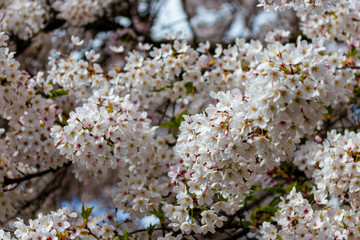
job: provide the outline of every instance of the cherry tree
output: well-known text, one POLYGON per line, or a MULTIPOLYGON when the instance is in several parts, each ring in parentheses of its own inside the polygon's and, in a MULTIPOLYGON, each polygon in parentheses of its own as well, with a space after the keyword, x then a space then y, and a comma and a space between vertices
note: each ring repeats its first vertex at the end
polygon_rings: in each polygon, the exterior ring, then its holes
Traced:
POLYGON ((200 3, 207 8, 220 8, 224 2, 181 1, 190 33, 188 38, 178 34, 169 34, 166 40, 154 40, 152 30, 162 5, 161 1, 79 0, 0 0, 0 206, 0 239, 268 239, 358 239, 360 235, 360 177, 359 88, 360 4, 359 0, 293 0, 226 1, 232 15, 221 18, 211 31, 222 32, 206 39, 202 33, 204 24, 194 24, 195 13, 191 4, 200 3), (250 31, 254 19, 259 11, 272 12, 282 21, 263 27, 264 36, 250 31), (248 34, 246 38, 227 39, 227 34, 238 13, 247 21, 248 34), (81 211, 62 207, 61 203, 76 197, 84 201, 81 211), (107 207, 105 214, 97 214, 87 202, 92 200, 107 207), (151 223, 144 225, 138 221, 148 216, 153 216, 151 223), (257 7, 247 12, 237 8, 243 5, 257 7), (285 19, 297 22, 293 26, 281 23, 285 19))

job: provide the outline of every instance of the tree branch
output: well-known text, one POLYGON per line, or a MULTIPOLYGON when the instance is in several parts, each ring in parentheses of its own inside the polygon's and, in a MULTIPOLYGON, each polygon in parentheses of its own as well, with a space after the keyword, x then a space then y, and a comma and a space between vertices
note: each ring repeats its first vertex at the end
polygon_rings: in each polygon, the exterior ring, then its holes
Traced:
POLYGON ((338 68, 337 67, 338 70, 347 69, 347 68, 350 69, 360 69, 360 66, 346 66, 338 68))
MULTIPOLYGON (((139 229, 134 231, 128 234, 132 235, 133 234, 143 232, 148 230, 146 229, 139 229)), ((154 231, 161 231, 159 230, 163 231, 163 230, 162 226, 161 228, 155 228, 154 231)), ((171 231, 171 229, 165 228, 165 230, 171 231)))
POLYGON ((188 14, 186 0, 183 0, 181 1, 183 9, 186 15, 186 19, 188 23, 188 24, 193 36, 193 44, 197 44, 198 43, 198 39, 194 28, 191 22, 191 18, 189 12, 188 14))
MULTIPOLYGON (((31 206, 35 204, 36 204, 36 208, 33 211, 32 215, 34 215, 36 211, 40 208, 40 204, 45 201, 48 196, 52 193, 56 191, 61 185, 62 181, 56 176, 54 176, 52 180, 46 184, 46 186, 42 189, 40 193, 38 194, 33 198, 29 200, 24 202, 22 206, 18 208, 18 211, 9 219, 13 219, 16 217, 20 215, 20 213, 23 213, 25 209, 27 209, 31 206)), ((0 226, 4 225, 5 223, 4 222, 0 222, 0 226)))
MULTIPOLYGON (((34 178, 43 176, 49 173, 53 173, 65 168, 69 167, 72 163, 73 162, 66 162, 62 167, 58 167, 55 169, 53 169, 51 168, 40 172, 29 174, 23 177, 19 178, 11 179, 13 178, 4 177, 3 187, 5 188, 6 187, 12 184, 19 184, 25 181, 30 180, 34 178)), ((4 191, 10 191, 5 189, 4 189, 4 191)))
POLYGON ((228 3, 231 5, 232 9, 230 12, 231 12, 231 18, 227 24, 225 26, 222 32, 221 37, 222 35, 222 41, 225 35, 230 29, 234 21, 236 20, 237 8, 230 0, 228 0, 228 3))

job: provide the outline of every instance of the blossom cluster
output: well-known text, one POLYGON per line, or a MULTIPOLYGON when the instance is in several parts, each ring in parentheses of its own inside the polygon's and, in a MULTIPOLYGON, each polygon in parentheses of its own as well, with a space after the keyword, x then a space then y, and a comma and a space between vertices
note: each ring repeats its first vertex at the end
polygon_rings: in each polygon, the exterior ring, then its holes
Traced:
MULTIPOLYGON (((138 218, 151 215, 158 217, 162 229, 152 235, 160 239, 178 239, 184 234, 216 234, 219 228, 238 226, 242 208, 245 204, 254 184, 265 179, 264 172, 268 172, 268 180, 282 162, 292 162, 310 179, 314 179, 313 201, 306 199, 293 189, 286 198, 281 198, 273 224, 264 222, 260 232, 264 239, 327 239, 358 237, 360 188, 359 159, 360 134, 348 132, 342 135, 330 131, 328 139, 322 142, 308 142, 295 152, 302 137, 313 134, 315 126, 321 127, 320 123, 330 107, 345 103, 355 87, 354 72, 350 69, 343 69, 350 57, 340 50, 329 53, 325 42, 332 41, 335 36, 323 41, 322 32, 309 43, 299 37, 295 43, 286 43, 289 32, 276 30, 267 35, 265 46, 258 40, 237 39, 234 44, 226 46, 217 43, 213 54, 209 42, 202 43, 195 49, 184 40, 171 39, 171 43, 154 46, 144 43, 139 44, 140 51, 129 52, 123 68, 115 67, 107 70, 95 62, 101 57, 92 50, 85 52, 85 59, 75 60, 60 52, 61 59, 50 59, 47 73, 39 73, 33 77, 20 69, 20 65, 6 46, 7 35, 0 33, 0 115, 8 121, 8 130, 0 129, 0 154, 0 220, 12 218, 25 199, 34 199, 41 190, 47 188, 46 182, 65 173, 58 171, 66 163, 79 181, 88 182, 95 179, 101 182, 106 173, 111 173, 112 183, 118 180, 117 187, 111 186, 113 206, 131 217, 120 224, 111 216, 89 216, 87 210, 81 214, 83 219, 74 219, 77 215, 64 208, 46 215, 40 214, 27 225, 20 219, 14 223, 15 230, 13 236, 0 229, 0 237, 6 239, 113 239, 128 234, 144 238, 146 233, 135 224, 138 218), (330 193, 349 206, 334 207, 328 202, 330 193), (29 174, 37 177, 25 179, 29 174)), ((107 14, 106 10, 114 1, 75 0, 54 0, 51 5, 59 12, 59 17, 76 26, 86 25, 107 14)), ((334 1, 260 1, 262 7, 280 9, 293 7, 297 10, 324 12, 334 1)), ((353 1, 333 12, 348 21, 357 16, 354 10, 340 12, 347 6, 359 7, 353 1)), ((349 34, 339 40, 353 41, 351 36, 357 33, 358 27, 354 25, 349 34)), ((80 38, 72 37, 73 47, 82 45, 80 38)), ((116 53, 123 51, 121 47, 110 47, 116 53)), ((8 10, 14 3, 5 4, 8 10)))
MULTIPOLYGON (((30 220, 28 227, 22 220, 20 220, 15 222, 14 225, 16 229, 14 233, 17 239, 57 239, 58 234, 64 233, 70 227, 70 223, 68 222, 68 218, 73 218, 77 216, 76 212, 71 212, 66 208, 62 208, 56 212, 52 212, 46 215, 39 214, 38 218, 34 220, 30 220)), ((74 236, 71 236, 71 239, 74 239, 74 236)), ((12 239, 4 237, 6 239, 12 239)))
POLYGON ((321 155, 323 154, 324 148, 322 144, 312 141, 308 141, 303 145, 295 152, 294 163, 299 169, 299 170, 303 171, 308 178, 312 178, 314 171, 318 168, 319 164, 319 160, 321 159, 321 155))
POLYGON ((45 1, 41 0, 32 1, 22 0, 15 0, 13 1, 9 1, 0 9, 0 13, 1 21, 0 28, 4 30, 8 33, 17 35, 21 39, 26 40, 30 38, 35 34, 39 32, 45 26, 44 24, 48 17, 48 11, 46 7, 45 1))
POLYGON ((0 32, 0 75, 1 83, 0 94, 2 97, 3 102, 0 106, 0 113, 6 118, 15 123, 23 115, 25 102, 27 101, 27 98, 33 96, 35 93, 33 89, 27 89, 29 75, 19 69, 20 65, 18 61, 16 61, 14 57, 14 53, 9 52, 6 41, 8 37, 4 32, 0 32))
POLYGON ((320 38, 328 42, 332 42, 336 39, 347 43, 352 46, 360 47, 360 37, 359 39, 360 24, 359 20, 360 18, 359 5, 359 1, 355 0, 341 0, 343 1, 338 1, 327 11, 322 14, 316 15, 310 14, 300 15, 303 19, 301 27, 305 35, 306 35, 312 39, 320 38))
MULTIPOLYGON (((172 101, 182 102, 186 104, 191 100, 198 101, 192 94, 192 89, 187 90, 185 85, 190 83, 196 87, 202 80, 201 72, 195 64, 205 64, 208 60, 206 56, 204 61, 199 60, 199 53, 193 49, 189 47, 185 41, 180 42, 177 39, 174 44, 162 44, 160 49, 155 47, 152 50, 150 45, 142 47, 150 55, 146 59, 141 52, 131 51, 126 59, 127 63, 124 68, 126 71, 118 73, 114 71, 111 74, 113 78, 110 82, 117 87, 121 87, 133 93, 131 97, 133 101, 140 103, 141 108, 148 110, 157 105, 161 105, 166 98, 172 101), (184 71, 188 75, 181 75, 184 71)), ((201 105, 202 102, 194 105, 201 105)))
POLYGON ((201 190, 213 191, 214 189, 226 199, 236 199, 239 203, 253 182, 257 173, 275 166, 281 160, 285 160, 292 156, 295 146, 300 136, 311 133, 313 128, 325 112, 324 106, 330 103, 330 96, 336 91, 346 95, 346 90, 334 85, 334 77, 331 69, 317 52, 321 50, 303 41, 296 46, 292 44, 282 45, 278 43, 271 45, 256 57, 259 66, 248 74, 248 78, 244 82, 245 90, 234 90, 226 93, 222 92, 212 95, 218 103, 207 108, 204 114, 199 114, 187 117, 180 127, 181 132, 176 148, 189 172, 189 184, 196 184, 201 190), (262 95, 257 94, 259 87, 263 90, 262 95))
POLYGON ((353 208, 359 208, 360 186, 359 170, 360 168, 359 155, 358 155, 360 143, 360 134, 358 133, 346 131, 343 135, 338 133, 334 130, 332 130, 322 144, 313 142, 309 142, 302 146, 294 163, 299 166, 300 169, 305 169, 308 176, 313 178, 318 189, 323 191, 336 197, 343 201, 349 202, 353 208))
POLYGON ((57 0, 51 5, 60 12, 58 18, 63 18, 71 24, 75 26, 82 26, 93 22, 99 17, 104 16, 105 8, 109 7, 111 3, 112 3, 118 0, 114 0, 75 0, 57 0))
POLYGON ((51 129, 55 123, 59 121, 59 114, 61 114, 61 108, 51 100, 46 99, 37 95, 30 100, 29 101, 29 106, 20 118, 17 125, 11 125, 14 129, 8 133, 5 138, 0 141, 5 146, 7 146, 6 152, 10 155, 13 161, 26 163, 32 166, 36 166, 41 169, 45 169, 52 167, 62 166, 67 160, 59 154, 59 153, 53 146, 53 139, 50 138, 51 129))
POLYGON ((107 81, 102 69, 99 64, 95 63, 99 59, 99 54, 97 54, 92 50, 85 53, 86 57, 86 61, 81 59, 79 60, 72 60, 71 58, 55 60, 54 58, 50 58, 46 81, 47 85, 43 85, 48 87, 47 91, 51 90, 52 86, 55 85, 59 86, 62 89, 68 91, 68 94, 75 97, 78 104, 82 102, 92 95, 93 91, 95 91, 101 88, 105 88, 108 86, 107 81))
POLYGON ((245 70, 241 69, 241 64, 248 65, 262 47, 260 41, 252 41, 246 44, 245 39, 238 39, 235 45, 230 45, 225 49, 220 45, 218 45, 213 56, 209 53, 210 46, 209 42, 203 43, 196 49, 191 48, 185 40, 176 40, 171 44, 162 44, 160 48, 145 45, 138 47, 147 53, 147 57, 141 52, 134 51, 129 53, 125 67, 123 72, 118 73, 115 71, 109 72, 113 78, 109 82, 119 91, 131 92, 131 99, 139 104, 142 109, 149 111, 149 115, 153 116, 152 111, 164 103, 164 99, 177 103, 177 106, 184 106, 175 110, 180 113, 186 107, 189 113, 198 113, 209 100, 208 93, 214 91, 226 91, 235 88, 242 88, 241 82, 245 79, 245 70))
POLYGON ((133 219, 147 215, 152 211, 158 208, 162 201, 164 197, 168 195, 171 189, 171 185, 168 179, 165 174, 161 175, 152 175, 148 174, 144 176, 138 174, 134 174, 131 176, 122 176, 117 188, 114 191, 113 195, 113 199, 114 205, 120 209, 124 209, 124 213, 128 213, 133 219))
POLYGON ((33 181, 33 185, 29 185, 25 187, 17 188, 17 184, 3 185, 6 178, 10 178, 15 179, 27 174, 33 174, 42 170, 61 166, 68 161, 65 157, 61 156, 57 150, 53 147, 53 140, 50 136, 51 128, 55 123, 59 121, 60 108, 53 100, 37 94, 35 89, 44 83, 40 73, 35 77, 30 78, 28 74, 20 70, 20 64, 6 46, 7 35, 1 32, 0 37, 0 94, 1 98, 0 115, 8 121, 9 128, 4 137, 0 139, 0 181, 1 185, 0 192, 0 200, 1 204, 0 217, 0 222, 16 214, 16 210, 20 205, 18 204, 26 199, 35 197, 37 193, 43 189, 46 181, 33 181))
POLYGON ((267 11, 273 10, 271 11, 278 10, 283 11, 286 9, 292 8, 296 10, 297 11, 301 11, 305 10, 312 13, 320 13, 326 10, 331 4, 336 3, 336 1, 334 0, 259 0, 259 7, 265 7, 263 8, 267 11))
POLYGON ((60 153, 64 155, 69 159, 88 169, 105 170, 110 167, 114 168, 123 162, 126 162, 128 156, 138 153, 147 139, 151 139, 154 130, 150 126, 150 121, 147 117, 146 112, 139 112, 132 103, 128 100, 129 96, 122 98, 110 94, 107 96, 101 92, 95 92, 93 96, 85 103, 81 107, 77 107, 74 112, 71 112, 66 126, 53 126, 51 135, 54 139, 55 145, 60 151, 60 153))
POLYGON ((269 31, 266 35, 264 41, 271 44, 272 43, 278 42, 282 42, 282 43, 287 41, 290 35, 290 31, 286 31, 281 29, 274 29, 273 31, 269 31))
POLYGON ((280 228, 279 231, 274 224, 268 222, 264 222, 260 231, 261 235, 261 239, 267 240, 284 239, 290 240, 295 239, 338 239, 351 240, 355 239, 359 236, 360 218, 359 212, 353 209, 336 207, 332 207, 328 205, 327 195, 322 194, 317 191, 314 191, 314 197, 317 207, 315 209, 308 200, 303 198, 302 194, 298 192, 293 188, 289 195, 280 202, 278 206, 279 210, 276 213, 273 219, 280 228), (319 208, 319 206, 327 206, 325 207, 319 208))
POLYGON ((56 211, 53 211, 45 215, 40 213, 36 219, 30 219, 28 225, 24 223, 24 220, 20 219, 14 222, 14 236, 0 228, 0 238, 3 240, 17 240, 40 239, 56 240, 59 239, 82 239, 86 240, 103 239, 110 239, 119 234, 116 232, 114 215, 111 213, 107 213, 103 216, 86 216, 86 219, 77 219, 78 215, 76 212, 72 212, 67 208, 61 208, 56 211))
MULTIPOLYGON (((13 161, 19 163, 21 162, 42 168, 54 167, 62 165, 66 160, 59 155, 57 151, 54 151, 53 145, 53 141, 50 137, 50 130, 54 123, 59 120, 58 116, 61 112, 59 106, 52 100, 35 94, 35 88, 41 84, 42 79, 40 74, 36 77, 30 78, 27 73, 20 71, 20 64, 14 58, 13 53, 9 53, 9 50, 2 41, 0 51, 0 77, 1 81, 0 86, 0 94, 2 97, 2 103, 0 107, 0 114, 8 120, 9 124, 12 128, 8 133, 4 139, 0 139, 1 145, 5 148, 1 150, 7 154, 13 161)), ((1 40, 6 40, 7 36, 2 33, 0 34, 1 40)))

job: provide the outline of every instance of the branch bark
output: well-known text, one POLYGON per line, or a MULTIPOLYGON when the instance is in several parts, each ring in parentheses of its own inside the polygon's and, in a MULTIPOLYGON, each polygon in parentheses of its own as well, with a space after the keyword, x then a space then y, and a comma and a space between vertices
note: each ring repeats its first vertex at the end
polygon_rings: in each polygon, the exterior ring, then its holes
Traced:
POLYGON ((191 18, 189 12, 187 10, 187 5, 186 0, 183 0, 181 1, 183 9, 186 15, 186 19, 188 23, 188 24, 193 36, 193 44, 197 44, 198 42, 198 40, 197 35, 193 26, 191 22, 191 18))
POLYGON ((19 184, 25 181, 31 180, 31 179, 43 176, 49 173, 54 173, 62 169, 66 169, 68 167, 73 163, 71 162, 67 162, 61 167, 57 167, 56 169, 52 169, 52 168, 42 171, 39 172, 26 175, 24 177, 12 179, 13 178, 4 177, 3 188, 4 186, 4 191, 8 191, 10 190, 6 190, 6 187, 12 184, 19 184))

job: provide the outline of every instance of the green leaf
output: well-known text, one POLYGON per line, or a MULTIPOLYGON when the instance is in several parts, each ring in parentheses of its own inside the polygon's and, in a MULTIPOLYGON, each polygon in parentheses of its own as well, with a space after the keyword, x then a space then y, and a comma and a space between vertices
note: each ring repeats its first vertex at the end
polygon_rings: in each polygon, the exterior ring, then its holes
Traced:
POLYGON ((277 211, 277 209, 273 207, 269 206, 263 206, 259 208, 257 208, 251 213, 250 218, 253 222, 256 222, 257 219, 261 219, 263 221, 269 221, 271 217, 271 215, 277 211), (268 213, 262 216, 261 212, 268 213))
POLYGON ((186 82, 188 83, 184 83, 186 84, 184 85, 186 89, 186 94, 190 94, 195 92, 195 89, 192 82, 186 82))
POLYGON ((161 220, 159 221, 164 220, 164 210, 163 212, 162 208, 164 204, 162 203, 160 203, 158 207, 158 218, 161 220))
POLYGON ((304 182, 303 184, 296 187, 297 192, 303 192, 304 189, 308 189, 308 182, 304 182))
POLYGON ((174 133, 172 135, 176 141, 178 139, 178 135, 174 133))
POLYGON ((84 220, 88 220, 89 216, 90 216, 92 211, 94 207, 94 206, 89 208, 85 207, 84 203, 83 202, 81 215, 84 220))
POLYGON ((82 206, 82 210, 81 215, 84 220, 85 218, 85 207, 83 202, 82 206))
POLYGON ((256 221, 257 216, 256 218, 256 216, 259 209, 258 208, 256 209, 251 213, 250 218, 253 222, 256 221))
POLYGON ((262 206, 264 207, 260 207, 259 210, 259 211, 268 212, 274 213, 278 210, 276 208, 269 206, 262 206))
POLYGON ((244 228, 249 228, 251 226, 251 222, 249 221, 241 221, 240 226, 242 226, 244 228))
POLYGON ((162 209, 162 207, 165 205, 162 203, 160 203, 158 207, 158 210, 155 210, 153 207, 153 211, 150 211, 150 213, 157 217, 157 219, 158 217, 161 223, 164 221, 164 213, 162 209))
POLYGON ((297 185, 297 182, 293 183, 295 184, 288 185, 286 189, 288 191, 286 192, 291 192, 291 190, 295 187, 296 189, 297 185))
POLYGON ((252 185, 250 189, 251 189, 252 192, 255 192, 261 189, 261 187, 257 185, 252 185))
POLYGON ((314 194, 311 194, 308 199, 309 204, 310 203, 314 202, 315 198, 314 200, 314 194))
POLYGON ((326 107, 327 111, 328 109, 328 114, 331 115, 334 113, 335 109, 330 105, 329 105, 327 106, 326 107))
POLYGON ((357 48, 356 47, 352 47, 349 54, 349 57, 355 57, 355 56, 357 53, 357 48))
POLYGON ((56 91, 50 90, 51 95, 50 98, 53 99, 60 96, 67 95, 68 93, 68 91, 63 89, 57 89, 56 91))
POLYGON ((125 230, 124 230, 120 228, 120 229, 122 232, 122 236, 119 236, 118 239, 121 240, 128 240, 131 235, 130 234, 130 233, 125 230))
POLYGON ((271 216, 267 221, 270 223, 274 223, 275 221, 271 216))
POLYGON ((245 197, 244 200, 245 202, 250 201, 255 201, 259 199, 257 198, 256 197, 252 195, 249 195, 245 197))
POLYGON ((274 187, 266 188, 265 191, 272 193, 283 194, 281 195, 287 194, 287 192, 284 188, 280 186, 278 186, 274 187))
POLYGON ((156 224, 152 225, 154 224, 150 224, 147 228, 147 230, 146 228, 149 239, 151 239, 153 232, 156 226, 156 224))
POLYGON ((156 89, 155 87, 151 90, 154 92, 161 92, 166 90, 166 89, 165 85, 164 87, 162 87, 158 89, 156 89))
POLYGON ((171 122, 168 122, 160 124, 160 127, 164 128, 175 129, 173 130, 178 130, 179 128, 175 123, 174 121, 169 121, 171 122))
POLYGON ((183 121, 184 121, 183 115, 187 115, 188 113, 188 109, 185 109, 185 110, 181 112, 175 120, 175 122, 179 127, 181 123, 183 121))
POLYGON ((160 124, 160 127, 165 128, 173 129, 175 130, 179 130, 179 128, 181 124, 182 121, 184 120, 183 115, 187 115, 188 113, 188 109, 186 109, 180 113, 176 118, 174 118, 169 122, 164 123, 160 124))
POLYGON ((283 200, 281 200, 280 196, 278 196, 274 198, 269 204, 269 206, 274 207, 277 205, 279 204, 277 203, 279 203, 283 200))

